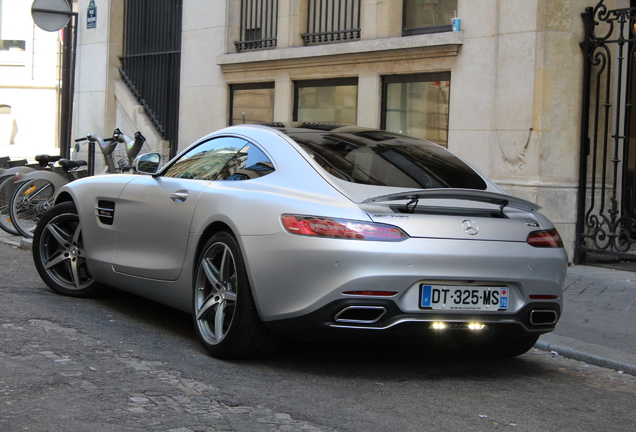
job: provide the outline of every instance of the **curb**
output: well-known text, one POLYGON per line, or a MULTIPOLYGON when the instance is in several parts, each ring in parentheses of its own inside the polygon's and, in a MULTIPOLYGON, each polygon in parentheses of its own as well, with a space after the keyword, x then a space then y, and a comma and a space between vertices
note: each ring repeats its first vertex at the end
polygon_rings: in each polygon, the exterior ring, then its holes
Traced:
POLYGON ((18 248, 26 250, 32 250, 32 239, 28 238, 23 238, 16 236, 6 236, 0 235, 0 241, 8 245, 18 248))
POLYGON ((534 347, 541 350, 555 353, 567 358, 584 362, 593 365, 614 370, 620 373, 624 373, 636 376, 636 355, 629 354, 617 349, 605 347, 554 334, 540 336, 545 340, 538 341, 534 347))

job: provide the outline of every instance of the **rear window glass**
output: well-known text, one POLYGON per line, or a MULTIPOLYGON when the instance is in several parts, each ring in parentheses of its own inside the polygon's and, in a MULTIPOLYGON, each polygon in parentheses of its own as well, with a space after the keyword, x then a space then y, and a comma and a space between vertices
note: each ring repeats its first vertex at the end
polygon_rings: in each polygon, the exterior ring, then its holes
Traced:
POLYGON ((442 147, 436 144, 383 131, 335 132, 295 132, 292 128, 284 131, 297 142, 310 156, 328 172, 338 178, 354 183, 383 186, 426 189, 433 188, 460 188, 486 190, 487 186, 482 177, 462 161, 442 147))

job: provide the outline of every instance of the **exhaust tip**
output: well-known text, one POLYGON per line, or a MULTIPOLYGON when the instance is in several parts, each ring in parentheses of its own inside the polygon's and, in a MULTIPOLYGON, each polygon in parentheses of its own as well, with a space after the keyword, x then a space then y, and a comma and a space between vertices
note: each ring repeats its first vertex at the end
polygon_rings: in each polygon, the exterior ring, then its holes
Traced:
POLYGON ((386 308, 381 306, 348 306, 339 312, 334 319, 336 322, 345 323, 368 324, 372 324, 378 321, 386 312, 386 308))
POLYGON ((558 319, 556 311, 552 310, 532 310, 530 313, 530 325, 555 325, 558 319))

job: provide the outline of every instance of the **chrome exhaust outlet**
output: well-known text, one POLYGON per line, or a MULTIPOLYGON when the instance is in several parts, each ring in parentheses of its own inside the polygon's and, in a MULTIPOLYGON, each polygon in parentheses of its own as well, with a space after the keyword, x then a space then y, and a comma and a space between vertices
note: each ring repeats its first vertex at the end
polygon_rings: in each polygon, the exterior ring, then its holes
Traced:
POLYGON ((372 324, 380 320, 380 319, 386 312, 386 308, 381 306, 348 306, 339 312, 334 319, 336 322, 362 324, 372 324))
POLYGON ((552 325, 556 324, 558 318, 556 311, 552 310, 532 310, 530 313, 530 325, 552 325))

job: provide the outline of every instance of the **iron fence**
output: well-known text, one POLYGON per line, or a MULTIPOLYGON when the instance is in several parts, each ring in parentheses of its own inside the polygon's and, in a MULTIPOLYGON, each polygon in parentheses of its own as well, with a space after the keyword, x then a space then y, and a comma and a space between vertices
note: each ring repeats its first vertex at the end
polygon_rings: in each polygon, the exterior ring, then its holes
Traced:
POLYGON ((636 187, 635 169, 636 165, 636 117, 632 108, 636 94, 634 84, 636 77, 635 61, 636 49, 636 7, 610 10, 602 0, 595 6, 587 8, 582 15, 585 27, 585 38, 581 45, 584 53, 584 65, 581 134, 581 148, 576 248, 574 262, 580 262, 599 256, 631 260, 636 260, 636 204, 634 198, 636 187))
POLYGON ((171 156, 175 154, 178 144, 179 95, 181 52, 182 12, 182 0, 125 0, 124 51, 120 58, 122 66, 120 70, 122 78, 144 107, 160 134, 170 142, 171 156))
POLYGON ((360 39, 360 26, 361 4, 361 0, 309 0, 307 20, 307 33, 301 35, 307 45, 349 41, 360 39))

